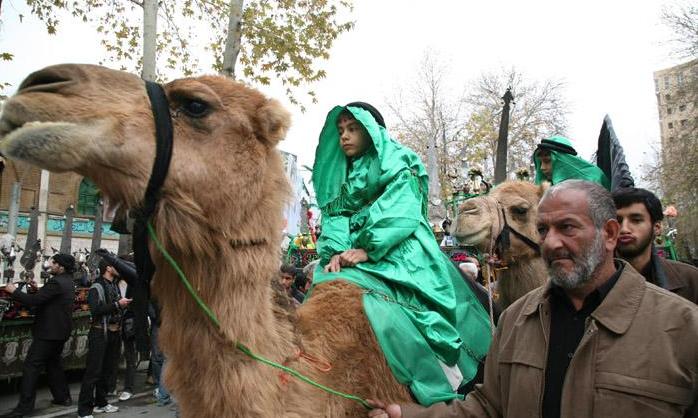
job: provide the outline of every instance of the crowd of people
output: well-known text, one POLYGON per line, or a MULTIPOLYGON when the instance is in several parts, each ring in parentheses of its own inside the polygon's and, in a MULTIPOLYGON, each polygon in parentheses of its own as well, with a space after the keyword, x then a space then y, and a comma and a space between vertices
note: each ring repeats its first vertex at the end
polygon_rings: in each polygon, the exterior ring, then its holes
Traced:
MULTIPOLYGON (((108 402, 111 397, 117 397, 121 402, 133 397, 138 359, 136 348, 135 314, 130 308, 132 284, 137 280, 136 268, 129 256, 117 256, 101 248, 97 253, 100 258, 98 265, 99 275, 90 286, 87 296, 87 302, 91 316, 87 340, 86 362, 77 402, 79 417, 90 418, 96 413, 116 413, 120 408, 108 402), (121 390, 117 392, 117 371, 122 358, 125 364, 121 390)), ((39 375, 45 370, 48 378, 48 385, 55 405, 70 406, 73 402, 61 363, 63 347, 73 330, 72 316, 75 293, 74 275, 76 260, 72 255, 58 253, 51 258, 49 272, 51 276, 36 293, 19 292, 14 284, 6 284, 6 290, 14 299, 27 306, 35 307, 32 344, 24 362, 18 405, 3 418, 20 418, 33 412, 39 375)), ((172 398, 160 378, 165 360, 158 346, 157 337, 160 322, 158 306, 153 300, 149 307, 150 331, 152 336, 149 369, 149 378, 155 387, 154 395, 159 405, 166 405, 172 402, 172 398)))

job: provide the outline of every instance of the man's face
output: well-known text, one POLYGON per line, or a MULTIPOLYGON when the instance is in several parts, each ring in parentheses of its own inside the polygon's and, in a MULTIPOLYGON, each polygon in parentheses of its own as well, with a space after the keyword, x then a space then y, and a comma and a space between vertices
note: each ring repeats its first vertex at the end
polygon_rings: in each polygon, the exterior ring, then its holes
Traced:
POLYGON ((56 275, 61 274, 65 271, 64 267, 57 263, 52 259, 50 261, 49 269, 49 273, 53 275, 56 275))
POLYGON ((281 286, 285 289, 290 289, 292 285, 294 280, 294 276, 288 273, 286 273, 282 272, 280 276, 280 282, 281 286))
POLYGON ((589 208, 585 193, 581 191, 571 190, 563 190, 545 199, 539 204, 537 224, 541 239, 541 251, 552 281, 557 285, 567 289, 573 289, 581 287, 591 281, 598 266, 604 261, 607 256, 604 243, 604 235, 601 231, 597 231, 589 214, 589 208))
POLYGON ((361 124, 357 120, 342 114, 338 119, 337 126, 339 133, 339 140, 341 148, 347 157, 352 157, 359 156, 367 150, 371 143, 371 139, 361 124))
POLYGON ((540 170, 543 175, 548 181, 552 181, 552 160, 550 152, 546 150, 539 150, 538 153, 538 158, 540 162, 540 170))
POLYGON ((633 258, 649 250, 651 244, 654 238, 659 232, 660 226, 659 222, 653 224, 649 213, 643 203, 634 203, 630 205, 617 210, 617 219, 621 226, 617 247, 618 254, 625 259, 633 258))

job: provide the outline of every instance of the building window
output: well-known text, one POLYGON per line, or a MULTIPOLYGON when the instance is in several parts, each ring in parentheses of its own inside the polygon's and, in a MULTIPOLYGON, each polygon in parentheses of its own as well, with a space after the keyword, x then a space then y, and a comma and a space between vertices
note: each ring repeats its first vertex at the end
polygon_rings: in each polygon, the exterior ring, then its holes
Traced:
POLYGON ((684 78, 683 77, 683 73, 678 73, 677 76, 677 84, 679 87, 683 85, 684 78))
POLYGON ((670 115, 672 114, 672 108, 667 108, 667 114, 670 115))
POLYGON ((664 77, 664 83, 666 89, 670 88, 670 78, 668 75, 664 77))
POLYGON ((98 204, 101 198, 101 193, 95 184, 90 180, 84 177, 80 184, 78 194, 78 203, 77 208, 78 214, 95 216, 98 204))
POLYGON ((680 125, 681 127, 685 127, 687 125, 687 121, 688 120, 684 119, 680 121, 680 125))
POLYGON ((671 98, 670 94, 665 94, 665 100, 668 101, 671 99, 671 98))
POLYGON ((679 107, 679 111, 683 112, 684 110, 685 112, 686 106, 684 105, 680 105, 679 107))
POLYGON ((658 79, 654 79, 655 87, 655 91, 659 91, 660 87, 659 86, 659 81, 658 79))
POLYGON ((673 123, 671 122, 668 123, 668 128, 671 129, 673 129, 673 123))

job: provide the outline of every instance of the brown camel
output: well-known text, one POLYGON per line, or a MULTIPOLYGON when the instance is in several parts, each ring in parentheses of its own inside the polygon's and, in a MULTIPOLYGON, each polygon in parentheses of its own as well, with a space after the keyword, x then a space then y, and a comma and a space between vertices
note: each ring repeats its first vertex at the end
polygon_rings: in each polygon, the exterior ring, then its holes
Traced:
POLYGON ((537 206, 545 187, 522 181, 507 181, 497 186, 487 195, 466 200, 460 205, 454 235, 462 244, 475 246, 481 252, 495 255, 501 265, 496 268, 499 293, 499 303, 503 309, 531 290, 544 284, 547 277, 546 268, 539 254, 528 244, 514 233, 509 233, 510 246, 497 249, 495 243, 497 237, 502 232, 505 222, 514 230, 535 243, 539 240, 536 224, 537 206))
MULTIPOLYGON (((325 386, 365 398, 409 401, 409 392, 393 378, 362 309, 362 290, 341 280, 317 286, 311 299, 292 315, 274 303, 270 280, 278 273, 282 224, 282 207, 290 192, 276 145, 290 127, 290 114, 276 102, 247 87, 219 76, 178 79, 164 86, 172 115, 174 146, 171 165, 152 221, 160 240, 219 319, 221 333, 211 323, 186 292, 175 273, 151 242, 150 249, 157 271, 153 279, 153 291, 162 306, 161 344, 168 359, 164 380, 176 397, 184 417, 328 417, 363 416, 362 405, 330 395, 245 356, 233 346, 239 340, 255 353, 296 369, 325 386)), ((72 171, 92 179, 111 202, 133 208, 142 200, 155 156, 155 125, 143 81, 136 76, 91 65, 56 65, 31 74, 22 84, 17 94, 6 103, 0 124, 0 149, 4 155, 56 172, 72 171)))

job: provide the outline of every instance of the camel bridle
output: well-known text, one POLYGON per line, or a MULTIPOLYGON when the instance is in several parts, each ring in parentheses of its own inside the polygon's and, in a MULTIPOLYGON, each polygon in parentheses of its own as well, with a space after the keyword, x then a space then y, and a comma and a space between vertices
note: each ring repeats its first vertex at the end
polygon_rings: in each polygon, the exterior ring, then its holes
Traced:
POLYGON ((173 149, 173 129, 168 100, 163 88, 157 83, 149 81, 144 81, 150 102, 155 124, 156 148, 156 154, 152 169, 143 200, 139 206, 134 210, 135 216, 133 235, 134 260, 138 270, 139 278, 144 282, 149 283, 155 271, 148 246, 147 224, 154 212, 160 199, 160 192, 168 173, 173 149))
POLYGON ((504 253, 510 249, 511 243, 511 236, 512 234, 533 250, 538 257, 541 254, 539 245, 531 239, 510 226, 507 220, 505 209, 498 202, 497 207, 501 228, 499 233, 494 240, 493 249, 496 250, 500 257, 503 257, 504 253))

